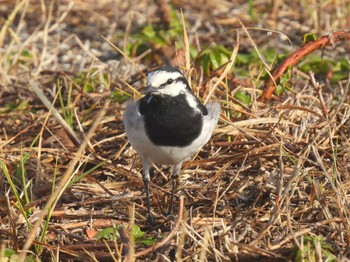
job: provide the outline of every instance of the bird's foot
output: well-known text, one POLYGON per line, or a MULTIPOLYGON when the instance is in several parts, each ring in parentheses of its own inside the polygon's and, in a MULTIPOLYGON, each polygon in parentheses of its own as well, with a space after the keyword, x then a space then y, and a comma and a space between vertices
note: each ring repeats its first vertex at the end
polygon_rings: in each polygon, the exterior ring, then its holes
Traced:
POLYGON ((155 221, 154 217, 150 215, 148 215, 146 222, 147 225, 153 226, 155 221))

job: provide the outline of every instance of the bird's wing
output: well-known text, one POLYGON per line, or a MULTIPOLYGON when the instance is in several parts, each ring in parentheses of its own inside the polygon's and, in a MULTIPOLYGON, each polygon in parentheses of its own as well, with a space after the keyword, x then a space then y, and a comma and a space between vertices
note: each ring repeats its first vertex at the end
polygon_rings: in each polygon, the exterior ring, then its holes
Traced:
POLYGON ((210 123, 210 126, 212 126, 212 131, 215 128, 219 118, 221 109, 220 106, 221 105, 217 102, 210 102, 206 105, 207 111, 208 109, 208 113, 207 115, 203 117, 204 121, 210 123))
POLYGON ((142 118, 143 118, 139 111, 139 104, 138 102, 133 100, 129 100, 127 103, 126 109, 124 113, 124 123, 126 131, 128 132, 128 129, 133 129, 137 130, 140 129, 143 124, 142 118))
POLYGON ((200 142, 198 143, 201 147, 206 143, 207 143, 211 136, 217 124, 220 114, 220 104, 216 102, 210 102, 206 105, 207 111, 208 109, 208 114, 203 116, 203 130, 202 135, 200 138, 200 142))

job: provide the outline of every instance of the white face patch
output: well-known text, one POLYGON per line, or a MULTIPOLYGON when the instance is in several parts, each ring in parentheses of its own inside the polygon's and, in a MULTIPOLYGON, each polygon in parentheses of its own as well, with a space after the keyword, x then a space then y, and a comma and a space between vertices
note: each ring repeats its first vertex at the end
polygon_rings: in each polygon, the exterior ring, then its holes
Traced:
POLYGON ((176 79, 183 76, 180 72, 174 71, 176 72, 158 71, 153 71, 148 75, 147 80, 148 84, 149 84, 156 88, 159 88, 161 85, 166 83, 168 79, 176 79))
POLYGON ((163 94, 171 96, 176 96, 180 94, 181 93, 186 93, 188 92, 187 87, 185 83, 180 81, 174 81, 177 79, 184 76, 179 72, 155 71, 149 74, 147 80, 149 85, 157 89, 160 94, 163 94), (174 79, 173 83, 167 84, 167 83, 169 79, 174 79))
POLYGON ((161 94, 168 95, 174 97, 179 95, 180 94, 184 94, 188 93, 187 87, 185 83, 181 82, 175 82, 173 83, 165 86, 158 89, 159 93, 161 94))

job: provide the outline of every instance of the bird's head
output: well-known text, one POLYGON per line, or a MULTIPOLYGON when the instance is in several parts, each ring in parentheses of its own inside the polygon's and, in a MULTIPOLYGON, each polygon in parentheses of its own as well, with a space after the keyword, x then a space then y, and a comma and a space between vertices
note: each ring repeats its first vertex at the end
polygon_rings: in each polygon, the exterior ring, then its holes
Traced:
POLYGON ((186 79, 182 73, 177 69, 173 67, 169 66, 164 66, 166 67, 161 67, 149 73, 147 79, 147 87, 141 93, 147 94, 149 93, 157 95, 166 95, 174 97, 183 94, 192 93, 190 89, 189 85, 186 79))

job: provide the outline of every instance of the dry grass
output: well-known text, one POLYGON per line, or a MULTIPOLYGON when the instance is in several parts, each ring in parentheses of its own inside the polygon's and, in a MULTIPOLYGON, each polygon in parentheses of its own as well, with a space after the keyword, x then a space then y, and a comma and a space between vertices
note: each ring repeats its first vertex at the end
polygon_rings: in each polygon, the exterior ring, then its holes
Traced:
MULTIPOLYGON (((198 155, 184 164, 178 195, 184 198, 184 210, 182 219, 163 217, 171 193, 167 167, 162 167, 153 174, 151 187, 153 211, 158 218, 156 227, 146 226, 143 187, 140 173, 141 164, 126 139, 122 122, 124 103, 115 98, 116 93, 136 96, 143 85, 144 72, 167 61, 185 68, 185 52, 181 48, 175 52, 175 44, 153 49, 151 58, 143 59, 150 51, 132 59, 115 50, 101 35, 113 43, 123 52, 138 28, 146 24, 166 24, 167 5, 159 7, 152 1, 23 1, 0 3, 0 169, 0 259, 10 249, 18 252, 22 261, 26 255, 38 261, 62 260, 121 261, 122 252, 132 262, 134 253, 138 258, 165 261, 228 261, 301 261, 295 254, 296 247, 302 249, 304 261, 321 261, 332 258, 327 251, 333 254, 336 261, 350 260, 350 123, 349 92, 350 78, 333 83, 321 80, 322 75, 306 74, 295 68, 291 77, 292 90, 283 94, 279 102, 263 103, 258 101, 263 81, 260 76, 272 67, 260 53, 260 65, 245 66, 247 77, 233 75, 206 77, 197 65, 192 64, 192 88, 204 101, 209 97, 222 103, 222 115, 214 136, 198 155), (133 239, 132 225, 139 225, 148 238, 160 243, 168 234, 175 234, 156 251, 142 253, 147 247, 133 239), (100 240, 94 237, 98 230, 123 224, 118 230, 121 238, 100 240), (248 106, 236 99, 235 94, 242 89, 251 96, 252 101, 248 106), (237 85, 237 81, 250 84, 237 85)), ((188 42, 198 46, 223 45, 242 54, 274 47, 277 54, 289 52, 300 46, 302 34, 310 32, 322 35, 350 26, 350 1, 301 1, 288 5, 288 1, 258 2, 251 7, 243 1, 198 1, 197 5, 180 0, 171 2, 177 11, 181 7, 187 22, 188 42), (278 30, 278 34, 267 34, 265 30, 278 30)), ((349 47, 348 43, 317 53, 330 60, 349 59, 349 47)))

